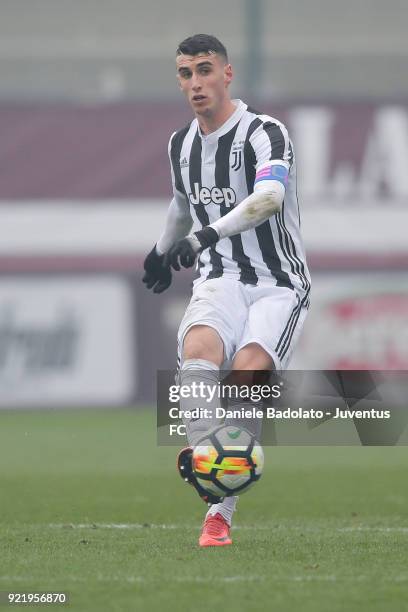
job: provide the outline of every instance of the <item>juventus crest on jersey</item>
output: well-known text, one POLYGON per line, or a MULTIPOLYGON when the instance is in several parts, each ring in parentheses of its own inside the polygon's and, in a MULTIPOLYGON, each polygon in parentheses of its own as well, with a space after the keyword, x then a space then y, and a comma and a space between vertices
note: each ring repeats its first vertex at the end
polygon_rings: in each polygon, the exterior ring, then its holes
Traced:
POLYGON ((200 280, 224 276, 238 278, 243 283, 255 285, 261 280, 270 279, 277 285, 295 289, 302 294, 304 305, 308 300, 310 281, 300 231, 300 218, 296 190, 296 167, 292 144, 284 124, 271 117, 254 111, 237 99, 235 112, 219 129, 208 135, 202 135, 196 119, 183 129, 173 134, 169 144, 169 154, 171 163, 174 197, 188 199, 191 215, 199 230, 225 215, 256 189, 256 183, 273 178, 268 172, 278 164, 289 171, 282 211, 255 228, 221 240, 214 246, 202 252, 199 259, 200 280))

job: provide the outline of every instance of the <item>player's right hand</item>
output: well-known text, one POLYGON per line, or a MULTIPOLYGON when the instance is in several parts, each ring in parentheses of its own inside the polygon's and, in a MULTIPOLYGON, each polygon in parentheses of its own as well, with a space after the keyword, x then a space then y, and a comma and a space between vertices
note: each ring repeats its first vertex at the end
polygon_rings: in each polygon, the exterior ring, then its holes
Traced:
POLYGON ((170 266, 164 262, 165 256, 157 253, 155 244, 152 250, 145 259, 144 266, 145 273, 141 282, 145 283, 147 289, 153 289, 153 293, 161 293, 167 289, 170 285, 172 280, 172 274, 170 266))

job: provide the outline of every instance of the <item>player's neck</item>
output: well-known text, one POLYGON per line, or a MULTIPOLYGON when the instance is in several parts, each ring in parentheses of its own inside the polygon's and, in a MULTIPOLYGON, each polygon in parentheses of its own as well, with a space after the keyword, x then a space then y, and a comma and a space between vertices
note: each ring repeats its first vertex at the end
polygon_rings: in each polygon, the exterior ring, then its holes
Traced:
POLYGON ((208 116, 201 115, 197 116, 197 118, 201 132, 205 135, 208 135, 217 130, 231 117, 236 110, 236 107, 229 98, 224 105, 217 112, 212 115, 208 116))

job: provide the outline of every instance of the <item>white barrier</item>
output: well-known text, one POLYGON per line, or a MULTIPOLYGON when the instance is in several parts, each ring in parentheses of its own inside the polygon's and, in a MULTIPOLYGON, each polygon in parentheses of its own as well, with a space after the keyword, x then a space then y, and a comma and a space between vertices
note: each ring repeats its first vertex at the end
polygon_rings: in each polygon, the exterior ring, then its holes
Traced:
POLYGON ((107 276, 79 275, 63 277, 48 276, 0 278, 0 407, 35 406, 115 405, 129 401, 136 390, 134 336, 130 332, 134 315, 129 287, 123 279, 107 276))

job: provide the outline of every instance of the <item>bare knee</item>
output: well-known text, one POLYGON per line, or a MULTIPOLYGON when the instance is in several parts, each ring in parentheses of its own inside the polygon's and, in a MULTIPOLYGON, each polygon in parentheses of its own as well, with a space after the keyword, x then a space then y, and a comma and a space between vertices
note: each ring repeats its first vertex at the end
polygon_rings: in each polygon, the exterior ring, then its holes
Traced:
POLYGON ((220 366, 224 359, 224 348, 223 343, 218 333, 211 327, 204 325, 194 325, 187 333, 184 339, 183 348, 183 359, 204 359, 212 362, 220 366))
POLYGON ((239 386, 243 385, 247 386, 268 384, 270 372, 275 369, 273 360, 269 354, 257 343, 251 343, 242 348, 235 356, 232 365, 232 370, 229 376, 228 382, 239 386))
POLYGON ((244 347, 235 355, 232 366, 232 370, 266 370, 268 371, 275 370, 275 365, 273 360, 269 353, 261 346, 255 342, 249 344, 244 347))

